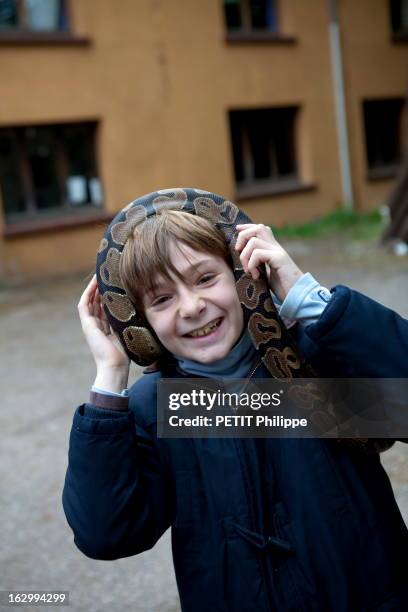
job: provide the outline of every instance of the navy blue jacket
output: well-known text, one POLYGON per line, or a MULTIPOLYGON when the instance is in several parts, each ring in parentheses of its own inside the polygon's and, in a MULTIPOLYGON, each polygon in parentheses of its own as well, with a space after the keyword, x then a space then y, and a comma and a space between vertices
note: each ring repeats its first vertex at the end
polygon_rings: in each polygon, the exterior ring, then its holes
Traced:
MULTIPOLYGON (((186 612, 250 612, 285 611, 384 612, 408 609, 408 534, 377 453, 352 449, 333 440, 305 439, 156 439, 156 382, 161 373, 145 374, 130 390, 130 411, 122 413, 82 406, 76 411, 70 438, 69 461, 63 496, 64 509, 79 549, 90 558, 109 560, 133 555, 151 548, 169 526, 172 530, 173 556, 182 609, 186 612)), ((384 307, 345 287, 339 287, 317 324, 309 326, 299 341, 303 351, 314 363, 339 376, 408 376, 408 322, 384 307)))

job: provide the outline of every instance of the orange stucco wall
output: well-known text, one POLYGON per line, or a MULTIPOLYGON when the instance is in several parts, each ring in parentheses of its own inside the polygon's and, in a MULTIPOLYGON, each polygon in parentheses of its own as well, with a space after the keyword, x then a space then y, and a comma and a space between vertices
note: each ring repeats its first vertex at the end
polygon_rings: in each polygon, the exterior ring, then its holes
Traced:
POLYGON ((382 0, 343 0, 339 3, 343 53, 345 86, 346 92, 354 192, 357 207, 362 210, 368 210, 386 202, 394 182, 393 178, 377 181, 367 180, 367 170, 362 103, 365 99, 400 97, 406 97, 408 90, 408 44, 392 43, 389 10, 389 3, 382 0))
POLYGON ((99 243, 103 228, 80 227, 73 230, 55 231, 51 233, 34 233, 18 240, 14 239, 7 241, 7 254, 3 262, 1 272, 6 282, 22 283, 28 280, 40 280, 46 277, 58 277, 82 272, 86 275, 94 272, 96 257, 96 250, 99 243))
MULTIPOLYGON (((304 181, 316 185, 312 191, 248 200, 241 204, 255 221, 276 224, 305 221, 334 210, 342 201, 332 81, 326 1, 282 0, 280 6, 283 32, 297 37, 295 44, 226 44, 221 0, 143 0, 98 0, 97 4, 80 0, 70 0, 73 33, 91 37, 90 46, 28 45, 2 45, 0 56, 0 126, 99 119, 99 168, 105 195, 105 209, 113 212, 138 195, 163 187, 194 186, 218 192, 233 199, 235 192, 227 113, 229 109, 298 104, 301 108, 297 131, 300 176, 304 181)), ((404 94, 405 46, 392 46, 382 0, 342 0, 341 20, 348 32, 343 35, 345 68, 354 183, 358 206, 366 209, 379 203, 389 191, 390 182, 367 184, 365 177, 359 101, 362 95, 404 94)), ((29 279, 90 269, 101 233, 101 227, 83 227, 5 239, 0 247, 1 262, 0 275, 29 279)))

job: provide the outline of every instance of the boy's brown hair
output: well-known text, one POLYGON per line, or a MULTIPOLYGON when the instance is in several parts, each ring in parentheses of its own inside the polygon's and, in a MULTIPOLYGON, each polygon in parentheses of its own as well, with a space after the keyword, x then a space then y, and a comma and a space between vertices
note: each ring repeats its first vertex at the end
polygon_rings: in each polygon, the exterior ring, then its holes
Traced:
POLYGON ((140 313, 144 311, 143 295, 153 292, 155 288, 155 281, 158 275, 170 280, 170 273, 180 278, 180 274, 171 262, 170 251, 170 245, 176 243, 182 243, 197 251, 208 253, 223 258, 227 264, 231 265, 229 250, 224 235, 207 219, 183 211, 165 210, 153 216, 149 217, 135 228, 127 240, 121 256, 119 270, 122 283, 128 295, 140 313))

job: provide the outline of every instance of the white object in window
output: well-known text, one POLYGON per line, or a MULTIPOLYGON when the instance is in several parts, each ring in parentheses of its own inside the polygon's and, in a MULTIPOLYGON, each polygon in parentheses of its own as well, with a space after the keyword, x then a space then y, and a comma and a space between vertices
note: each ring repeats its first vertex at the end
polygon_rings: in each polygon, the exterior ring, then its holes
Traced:
POLYGON ((102 205, 103 199, 103 194, 102 190, 101 181, 97 178, 91 178, 89 181, 89 189, 92 203, 98 206, 102 205))
POLYGON ((68 197, 70 204, 75 205, 84 204, 87 200, 87 192, 86 177, 82 176, 70 176, 67 180, 67 185, 68 197))
POLYGON ((54 31, 59 29, 59 16, 60 0, 25 0, 26 9, 27 25, 29 29, 39 31, 54 31))

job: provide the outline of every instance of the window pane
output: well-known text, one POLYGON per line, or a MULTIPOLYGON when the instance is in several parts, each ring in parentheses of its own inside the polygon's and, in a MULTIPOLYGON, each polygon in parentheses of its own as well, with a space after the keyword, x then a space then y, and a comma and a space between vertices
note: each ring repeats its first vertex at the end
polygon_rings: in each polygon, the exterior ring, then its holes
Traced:
POLYGON ((261 29, 276 30, 277 26, 276 11, 275 2, 272 0, 250 0, 251 22, 251 27, 254 29, 261 29))
POLYGON ((25 0, 25 4, 26 24, 28 29, 38 31, 54 31, 59 29, 60 25, 60 0, 25 0))
POLYGON ((235 111, 229 113, 230 130, 231 134, 231 140, 233 155, 234 173, 236 182, 238 183, 244 180, 243 158, 242 141, 242 135, 243 127, 239 119, 240 113, 235 111))
POLYGON ((408 32, 408 0, 402 0, 401 7, 401 28, 404 32, 408 32))
POLYGON ((53 212, 58 215, 69 212, 70 206, 95 205, 100 206, 103 202, 103 194, 97 171, 95 157, 95 148, 96 122, 87 122, 80 124, 65 124, 42 126, 31 126, 0 129, 0 194, 9 223, 17 221, 21 218, 44 214, 48 215, 53 212))
POLYGON ((295 148, 295 138, 294 127, 296 108, 282 108, 276 110, 276 115, 274 131, 274 141, 276 148, 276 156, 277 174, 282 178, 296 175, 295 148))
POLYGON ((250 112, 246 118, 248 129, 252 157, 254 164, 254 179, 264 179, 272 176, 274 172, 271 166, 271 135, 268 126, 268 111, 262 110, 250 112))
POLYGON ((67 163, 68 173, 68 197, 71 203, 77 205, 96 201, 93 192, 96 176, 95 153, 94 149, 96 124, 84 124, 75 126, 64 126, 63 135, 63 140, 67 163))
POLYGON ((234 164, 235 181, 239 184, 296 177, 297 173, 294 140, 294 123, 296 112, 296 107, 287 107, 285 108, 263 109, 239 111, 231 111, 229 115, 234 164))
POLYGON ((232 30, 236 29, 240 29, 242 27, 241 0, 224 0, 224 10, 227 29, 232 30))
POLYGON ((69 125, 64 126, 63 133, 64 144, 69 164, 70 174, 82 174, 90 177, 95 174, 94 154, 94 150, 93 144, 95 128, 95 124, 82 124, 80 125, 69 125))
POLYGON ((392 31, 399 34, 408 32, 408 0, 390 0, 390 4, 391 22, 392 31))
POLYGON ((17 13, 16 0, 0 0, 0 29, 15 28, 17 25, 17 13))
POLYGON ((6 217, 11 214, 16 213, 22 213, 25 209, 25 205, 22 190, 22 186, 20 174, 18 151, 18 146, 15 131, 11 129, 0 129, 0 192, 6 217))
POLYGON ((62 202, 62 195, 58 181, 56 162, 56 145, 54 136, 51 128, 39 127, 41 128, 27 128, 25 131, 25 139, 27 151, 27 156, 31 170, 35 194, 36 205, 38 209, 53 208, 61 206, 62 202))
POLYGON ((390 99, 388 100, 377 100, 365 101, 363 105, 365 132, 367 159, 369 168, 379 168, 389 166, 393 166, 399 163, 401 155, 401 116, 404 103, 403 99, 390 99))

